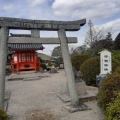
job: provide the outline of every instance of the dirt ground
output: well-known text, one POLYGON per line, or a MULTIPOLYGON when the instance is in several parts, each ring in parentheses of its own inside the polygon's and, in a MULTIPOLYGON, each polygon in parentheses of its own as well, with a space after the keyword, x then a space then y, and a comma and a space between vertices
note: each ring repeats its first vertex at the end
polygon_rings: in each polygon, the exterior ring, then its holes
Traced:
MULTIPOLYGON (((65 106, 70 103, 65 103, 59 99, 58 94, 60 94, 62 92, 66 92, 66 78, 64 70, 59 70, 58 73, 52 74, 51 73, 50 77, 45 77, 40 79, 28 81, 18 80, 20 81, 6 81, 6 90, 12 91, 11 92, 11 96, 9 102, 8 110, 8 114, 13 116, 13 120, 103 120, 103 116, 101 112, 101 111, 97 105, 97 101, 91 101, 84 103, 87 105, 91 108, 91 110, 81 111, 73 113, 69 113, 68 111, 63 108, 65 106)), ((97 89, 98 88, 88 87, 87 86, 87 90, 91 90, 96 91, 97 89)))

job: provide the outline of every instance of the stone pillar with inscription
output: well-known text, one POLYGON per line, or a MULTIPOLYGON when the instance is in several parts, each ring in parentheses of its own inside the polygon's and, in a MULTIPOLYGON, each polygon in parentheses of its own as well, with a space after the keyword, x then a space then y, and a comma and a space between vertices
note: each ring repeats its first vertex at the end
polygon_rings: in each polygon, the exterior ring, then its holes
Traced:
POLYGON ((109 52, 109 51, 105 49, 106 50, 101 51, 100 54, 100 74, 96 76, 96 83, 98 86, 99 87, 101 81, 105 78, 107 74, 111 74, 112 70, 112 63, 111 56, 111 52, 109 52))
POLYGON ((109 51, 105 49, 106 50, 101 51, 100 54, 100 74, 104 74, 111 73, 112 69, 111 58, 111 52, 109 52, 109 51))
POLYGON ((6 71, 6 67, 7 53, 7 43, 9 32, 9 31, 7 27, 1 27, 0 32, 0 106, 3 110, 4 108, 4 103, 5 89, 5 81, 6 71))

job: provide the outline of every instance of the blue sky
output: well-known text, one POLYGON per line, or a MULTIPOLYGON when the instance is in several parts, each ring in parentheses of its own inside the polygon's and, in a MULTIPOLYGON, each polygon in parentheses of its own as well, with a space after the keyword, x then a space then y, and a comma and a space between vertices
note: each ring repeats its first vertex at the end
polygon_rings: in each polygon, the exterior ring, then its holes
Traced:
MULTIPOLYGON (((60 21, 67 20, 79 20, 85 18, 86 18, 87 22, 91 19, 95 27, 103 27, 107 30, 111 28, 112 26, 112 30, 115 31, 113 35, 113 40, 118 33, 119 33, 120 29, 120 1, 118 0, 0 0, 0 16, 2 17, 6 17, 25 18, 29 19, 48 20, 62 20, 60 21)), ((73 45, 74 46, 78 46, 84 44, 85 36, 85 34, 88 28, 88 24, 86 22, 86 25, 82 27, 81 28, 79 31, 75 32, 67 32, 67 36, 70 37, 68 36, 78 37, 78 43, 73 45)), ((57 32, 41 32, 41 37, 57 37, 57 32)), ((52 46, 53 45, 45 45, 45 49, 43 52, 47 54, 51 54, 51 52, 56 45, 52 46)), ((28 31, 10 31, 13 33, 31 33, 28 31)))

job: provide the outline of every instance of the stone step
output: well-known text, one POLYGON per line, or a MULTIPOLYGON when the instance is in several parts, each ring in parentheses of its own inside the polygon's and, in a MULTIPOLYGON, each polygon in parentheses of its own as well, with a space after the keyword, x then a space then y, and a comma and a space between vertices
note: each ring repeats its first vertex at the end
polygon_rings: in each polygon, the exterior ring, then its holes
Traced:
MULTIPOLYGON (((87 93, 84 95, 79 96, 79 101, 82 102, 86 102, 94 100, 98 99, 97 98, 97 94, 89 92, 85 92, 87 93)), ((61 93, 57 95, 59 96, 58 97, 64 102, 70 102, 71 100, 70 101, 70 96, 66 93, 61 93)))
POLYGON ((31 78, 31 80, 35 79, 39 79, 43 77, 50 77, 50 74, 48 73, 33 73, 29 74, 31 73, 28 73, 24 74, 12 74, 8 77, 7 75, 6 80, 10 81, 19 80, 30 80, 31 78))
POLYGON ((23 78, 24 81, 37 80, 41 78, 39 77, 30 77, 26 78, 23 78))
POLYGON ((92 101, 97 99, 97 94, 92 93, 88 93, 88 91, 86 94, 79 97, 79 101, 81 102, 85 102, 92 101))

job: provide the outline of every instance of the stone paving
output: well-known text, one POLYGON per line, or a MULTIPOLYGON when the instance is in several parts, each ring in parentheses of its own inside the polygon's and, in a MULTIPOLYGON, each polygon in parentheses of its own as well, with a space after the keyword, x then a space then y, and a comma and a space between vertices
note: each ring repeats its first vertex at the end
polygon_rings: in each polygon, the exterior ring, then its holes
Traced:
MULTIPOLYGON (((70 113, 66 110, 64 108, 65 106, 70 104, 69 102, 65 103, 61 100, 59 99, 58 94, 66 92, 66 76, 64 70, 59 70, 58 73, 52 74, 50 74, 50 77, 44 77, 40 79, 27 81, 20 80, 18 81, 6 81, 6 90, 11 91, 11 94, 9 102, 8 110, 8 114, 13 116, 13 120, 99 120, 103 120, 103 115, 101 111, 97 105, 97 101, 96 100, 87 102, 84 103, 91 108, 91 110, 75 112, 76 113, 70 113), (38 119, 37 117, 38 115, 38 119)), ((97 92, 97 88, 91 87, 87 87, 87 90, 90 91, 97 92)))

